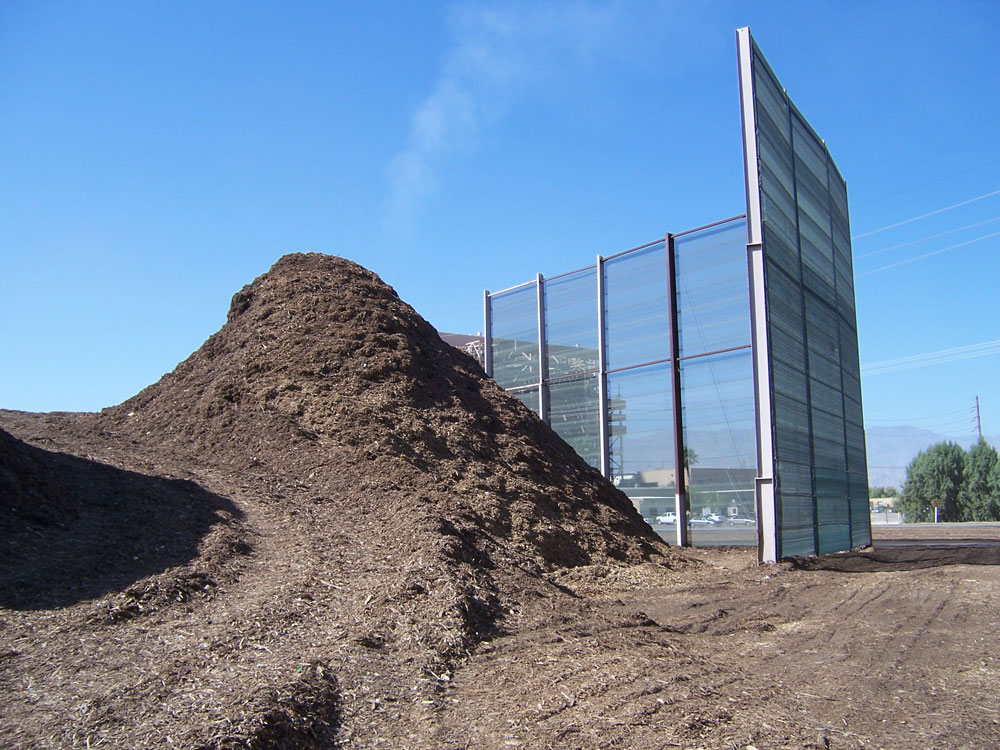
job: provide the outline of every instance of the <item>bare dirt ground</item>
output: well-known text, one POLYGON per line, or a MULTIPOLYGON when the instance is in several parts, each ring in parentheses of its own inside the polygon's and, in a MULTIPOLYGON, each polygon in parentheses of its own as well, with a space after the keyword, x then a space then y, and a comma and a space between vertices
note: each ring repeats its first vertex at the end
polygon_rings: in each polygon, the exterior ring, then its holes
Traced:
POLYGON ((599 568, 565 571, 561 582, 581 597, 580 606, 595 612, 638 612, 650 620, 610 625, 592 616, 536 615, 522 632, 494 643, 494 650, 471 659, 454 682, 455 707, 447 712, 451 740, 482 727, 476 737, 491 737, 482 747, 521 742, 524 747, 843 748, 988 748, 1000 746, 1000 706, 996 698, 999 663, 995 638, 1000 619, 1000 527, 891 530, 885 535, 906 545, 888 547, 878 538, 872 550, 758 567, 752 550, 699 549, 685 553, 691 565, 668 572, 649 564, 618 572, 599 568), (502 739, 491 734, 507 722, 502 739), (475 690, 476 685, 502 686, 492 690, 475 690))
POLYGON ((95 414, 0 412, 0 747, 79 748, 512 748, 984 748, 1000 746, 995 635, 1000 624, 1000 529, 992 527, 878 529, 874 550, 757 566, 753 549, 668 549, 633 511, 631 504, 514 399, 486 380, 374 275, 338 258, 290 255, 234 297, 227 324, 177 369, 127 402, 95 414))

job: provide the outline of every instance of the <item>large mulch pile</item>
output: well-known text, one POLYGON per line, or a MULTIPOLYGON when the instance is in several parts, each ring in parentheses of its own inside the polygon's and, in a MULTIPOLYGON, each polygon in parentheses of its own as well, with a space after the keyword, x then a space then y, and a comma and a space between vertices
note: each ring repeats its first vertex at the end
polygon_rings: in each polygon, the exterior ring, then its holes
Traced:
POLYGON ((313 254, 287 256, 234 296, 226 325, 172 372, 128 401, 97 414, 0 412, 0 596, 0 747, 164 747, 209 748, 435 746, 435 715, 447 708, 447 686, 460 663, 518 626, 519 618, 538 603, 559 600, 568 614, 580 606, 563 580, 568 569, 614 570, 649 562, 665 570, 678 560, 633 510, 633 505, 516 400, 483 376, 474 360, 443 343, 435 331, 374 274, 342 258, 313 254))
POLYGON ((0 748, 488 748, 568 748, 761 750, 1000 747, 1000 712, 993 698, 1000 671, 995 645, 1000 612, 1000 525, 877 529, 874 549, 759 567, 753 549, 668 549, 632 510, 631 504, 520 404, 483 377, 474 361, 453 349, 374 275, 344 260, 316 255, 288 256, 235 296, 227 324, 177 369, 127 402, 98 414, 0 412, 0 748))

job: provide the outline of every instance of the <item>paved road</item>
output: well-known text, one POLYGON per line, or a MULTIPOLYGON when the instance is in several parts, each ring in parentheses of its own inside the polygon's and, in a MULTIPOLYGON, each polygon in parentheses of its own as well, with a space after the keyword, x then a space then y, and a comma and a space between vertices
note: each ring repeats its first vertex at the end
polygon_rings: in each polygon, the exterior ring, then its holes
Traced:
MULTIPOLYGON (((724 523, 718 525, 706 527, 695 527, 691 529, 691 542, 696 546, 755 546, 757 542, 757 532, 755 526, 735 526, 724 523)), ((671 544, 676 544, 676 524, 653 524, 654 530, 666 541, 671 544)))

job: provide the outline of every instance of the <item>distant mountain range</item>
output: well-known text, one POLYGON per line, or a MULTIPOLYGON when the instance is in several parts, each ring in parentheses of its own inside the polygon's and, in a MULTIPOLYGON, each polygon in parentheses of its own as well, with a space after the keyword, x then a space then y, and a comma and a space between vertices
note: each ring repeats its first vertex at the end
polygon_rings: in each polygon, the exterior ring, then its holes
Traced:
MULTIPOLYGON (((940 434, 921 428, 909 426, 895 427, 866 427, 867 456, 870 486, 892 486, 901 487, 905 479, 907 466, 918 453, 936 443, 947 441, 955 442, 967 449, 976 443, 977 438, 967 436, 958 438, 940 434)), ((983 435, 991 445, 1000 446, 1000 435, 992 436, 983 435)))

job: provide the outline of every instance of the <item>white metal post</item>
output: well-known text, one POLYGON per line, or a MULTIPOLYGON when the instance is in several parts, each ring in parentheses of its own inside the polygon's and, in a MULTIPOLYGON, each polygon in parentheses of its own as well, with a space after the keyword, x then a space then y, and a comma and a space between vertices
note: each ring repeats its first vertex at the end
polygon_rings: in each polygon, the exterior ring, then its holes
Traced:
POLYGON ((604 294, 604 258, 598 254, 596 263, 597 283, 598 356, 599 420, 600 448, 600 469, 603 476, 610 479, 610 442, 608 408, 605 342, 606 338, 604 294))
POLYGON ((766 287, 757 147, 751 36, 748 28, 737 29, 737 43, 747 209, 747 240, 753 368, 754 380, 758 475, 755 482, 758 536, 758 559, 762 562, 776 562, 778 553, 777 493, 775 488, 774 451, 772 435, 771 382, 767 318, 766 287))

